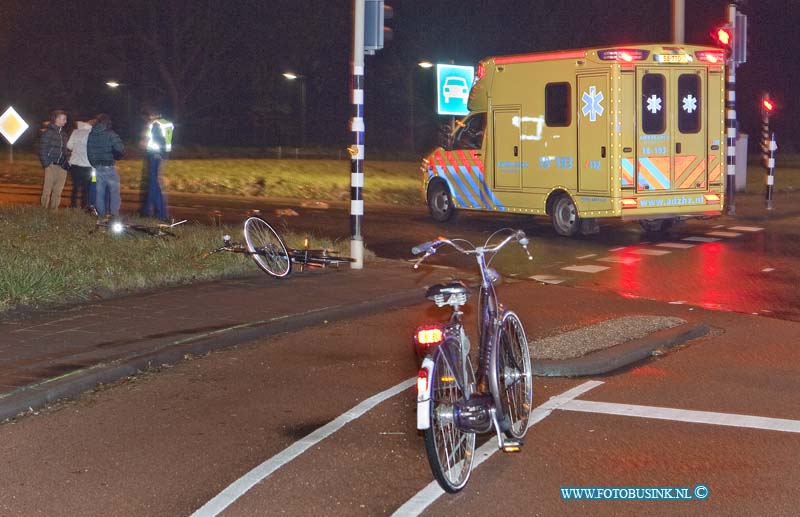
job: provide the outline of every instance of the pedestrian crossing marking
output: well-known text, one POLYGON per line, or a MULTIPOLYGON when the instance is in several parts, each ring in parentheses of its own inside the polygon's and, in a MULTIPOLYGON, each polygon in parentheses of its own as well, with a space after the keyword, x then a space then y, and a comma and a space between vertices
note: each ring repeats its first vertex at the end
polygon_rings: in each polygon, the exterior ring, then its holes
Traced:
POLYGON ((610 262, 624 264, 630 264, 641 260, 640 258, 634 257, 618 257, 611 256, 607 257, 601 258, 597 261, 610 262))
POLYGON ((547 284, 554 284, 554 285, 562 283, 566 281, 566 278, 549 275, 535 275, 528 278, 530 279, 547 284))
POLYGON ((627 247, 624 246, 623 247, 619 247, 607 250, 610 252, 615 252, 623 250, 627 247))
POLYGON ((633 253, 643 255, 656 256, 660 256, 672 253, 670 251, 664 250, 644 249, 638 249, 633 251, 633 253))
POLYGON ((746 232, 757 232, 762 231, 765 229, 762 227, 740 226, 736 226, 732 227, 728 227, 729 230, 746 232))
POLYGON ((716 242, 720 240, 722 240, 718 238, 693 236, 694 237, 688 237, 681 240, 688 241, 698 242, 709 243, 716 242))
POLYGON ((596 255, 596 254, 589 254, 585 255, 576 257, 576 259, 581 260, 597 256, 596 255))
POLYGON ((706 235, 714 237, 719 237, 732 238, 741 236, 742 234, 737 232, 719 231, 712 231, 714 232, 710 232, 706 233, 706 235))
POLYGON ((687 249, 691 248, 695 246, 694 244, 690 244, 673 242, 664 242, 666 243, 661 243, 657 244, 657 246, 670 248, 683 249, 687 249))
POLYGON ((562 270, 573 271, 577 272, 590 273, 597 273, 604 270, 611 269, 607 266, 591 265, 580 265, 582 266, 575 265, 562 268, 562 270))
POLYGON ((775 268, 768 267, 763 269, 762 268, 762 272, 771 272, 775 270, 775 268))

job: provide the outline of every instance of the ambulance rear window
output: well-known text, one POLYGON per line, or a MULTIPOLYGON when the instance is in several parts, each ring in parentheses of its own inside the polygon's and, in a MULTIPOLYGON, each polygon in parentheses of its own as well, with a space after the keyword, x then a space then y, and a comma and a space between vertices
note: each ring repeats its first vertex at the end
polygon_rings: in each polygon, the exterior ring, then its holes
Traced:
POLYGON ((563 127, 571 125, 571 88, 569 83, 564 82, 562 83, 548 83, 545 88, 545 121, 547 126, 554 127, 563 127))
POLYGON ((665 90, 665 77, 661 74, 645 74, 642 79, 642 102, 641 106, 642 122, 642 129, 645 134, 662 134, 665 130, 665 114, 667 108, 665 104, 664 94, 665 90))
POLYGON ((678 123, 679 131, 684 134, 693 133, 698 133, 701 128, 701 120, 700 113, 701 109, 700 100, 700 77, 695 74, 681 74, 678 79, 678 92, 677 105, 681 107, 678 112, 678 123))

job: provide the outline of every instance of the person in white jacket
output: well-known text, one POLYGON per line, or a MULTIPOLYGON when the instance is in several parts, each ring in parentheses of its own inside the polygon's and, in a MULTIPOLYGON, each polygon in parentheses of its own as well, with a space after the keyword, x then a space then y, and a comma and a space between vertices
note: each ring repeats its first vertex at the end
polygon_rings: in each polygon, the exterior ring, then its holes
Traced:
POLYGON ((76 208, 80 202, 80 208, 91 210, 95 203, 95 187, 92 167, 87 157, 87 140, 93 126, 94 120, 86 122, 78 121, 75 129, 71 134, 66 146, 71 152, 69 163, 72 182, 71 207, 76 208))

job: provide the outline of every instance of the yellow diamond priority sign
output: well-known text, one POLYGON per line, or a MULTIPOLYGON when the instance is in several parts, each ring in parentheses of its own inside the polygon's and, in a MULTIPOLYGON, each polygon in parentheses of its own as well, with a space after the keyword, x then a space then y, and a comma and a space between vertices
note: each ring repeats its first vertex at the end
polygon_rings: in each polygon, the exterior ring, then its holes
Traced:
POLYGON ((16 142, 19 137, 30 127, 14 109, 13 107, 9 107, 1 117, 0 115, 0 132, 8 141, 12 145, 16 142))

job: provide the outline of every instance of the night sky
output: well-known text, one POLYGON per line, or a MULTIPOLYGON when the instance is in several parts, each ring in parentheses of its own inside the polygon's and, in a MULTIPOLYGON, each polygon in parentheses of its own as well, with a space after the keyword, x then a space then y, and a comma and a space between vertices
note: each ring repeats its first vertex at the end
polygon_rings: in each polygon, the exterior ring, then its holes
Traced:
MULTIPOLYGON (((178 142, 183 144, 253 146, 295 145, 299 140, 300 87, 280 75, 289 69, 305 76, 307 92, 307 143, 338 148, 349 144, 349 67, 351 50, 352 0, 337 0, 121 1, 0 0, 0 110, 11 104, 36 128, 52 108, 66 108, 74 118, 87 118, 102 110, 111 114, 124 137, 136 132, 140 107, 155 106, 179 121, 178 142), (111 78, 125 85, 114 91, 104 85, 111 78)), ((366 57, 366 118, 368 147, 423 152, 434 143, 438 119, 434 113, 434 73, 415 66, 422 59, 472 65, 485 56, 597 46, 670 41, 671 33, 670 0, 620 0, 388 0, 396 16, 387 22, 395 36, 378 55, 366 57), (410 108, 414 107, 414 139, 412 143, 410 108)), ((800 4, 797 0, 752 0, 738 3, 749 18, 748 62, 737 70, 737 98, 741 129, 754 137, 760 131, 758 107, 761 91, 770 90, 779 107, 772 120, 782 151, 799 147, 798 99, 793 87, 800 78, 798 31, 800 4)), ((686 43, 711 44, 709 32, 725 20, 725 0, 686 0, 686 43)), ((30 145, 36 133, 29 130, 18 145, 30 145)))

